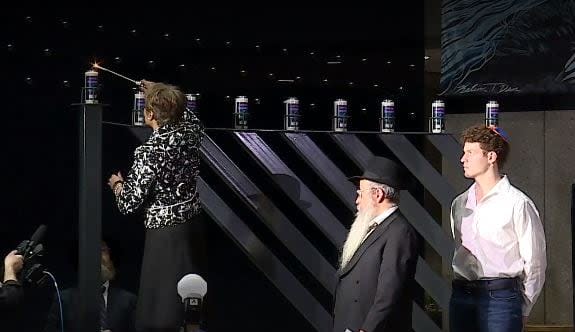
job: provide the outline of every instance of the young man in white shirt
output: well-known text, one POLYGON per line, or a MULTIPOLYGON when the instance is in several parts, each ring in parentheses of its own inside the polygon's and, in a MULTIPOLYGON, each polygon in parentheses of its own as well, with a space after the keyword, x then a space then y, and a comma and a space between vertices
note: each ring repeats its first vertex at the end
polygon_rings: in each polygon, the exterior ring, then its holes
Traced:
POLYGON ((451 228, 455 243, 455 251, 452 264, 454 271, 453 289, 450 304, 450 331, 455 332, 487 331, 492 332, 521 332, 529 314, 541 291, 545 281, 546 253, 544 231, 537 209, 531 199, 518 189, 511 185, 507 176, 499 172, 509 152, 509 141, 507 135, 498 127, 475 126, 467 129, 462 136, 464 146, 461 160, 465 177, 474 179, 474 183, 467 191, 456 197, 451 206, 451 228))

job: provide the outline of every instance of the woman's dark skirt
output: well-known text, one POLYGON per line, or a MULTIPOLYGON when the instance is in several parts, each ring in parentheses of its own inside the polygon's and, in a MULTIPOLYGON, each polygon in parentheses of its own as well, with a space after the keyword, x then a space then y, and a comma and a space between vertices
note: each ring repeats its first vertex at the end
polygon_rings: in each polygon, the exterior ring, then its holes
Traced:
POLYGON ((136 316, 136 325, 140 329, 176 328, 183 325, 184 315, 182 300, 177 291, 177 284, 184 275, 191 273, 200 274, 206 281, 205 270, 206 252, 203 219, 200 214, 196 216, 189 222, 173 226, 154 229, 146 229, 146 238, 140 279, 140 283, 136 316))

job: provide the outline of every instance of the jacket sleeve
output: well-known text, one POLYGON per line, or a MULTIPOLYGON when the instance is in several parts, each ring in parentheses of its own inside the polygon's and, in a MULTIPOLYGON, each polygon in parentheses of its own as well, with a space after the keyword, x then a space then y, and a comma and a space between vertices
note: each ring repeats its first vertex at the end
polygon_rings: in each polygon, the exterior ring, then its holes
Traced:
POLYGON ((59 305, 57 297, 52 301, 50 308, 46 317, 46 319, 43 332, 57 332, 61 330, 61 325, 59 313, 59 305))
POLYGON ((129 304, 129 324, 128 331, 126 332, 135 332, 137 331, 136 326, 136 316, 137 298, 136 296, 130 293, 129 304))
POLYGON ((408 225, 400 232, 389 237, 382 254, 377 287, 374 301, 360 329, 368 332, 373 331, 387 331, 386 327, 395 307, 405 294, 405 289, 410 281, 413 281, 418 257, 419 245, 419 239, 415 230, 408 225))
POLYGON ((16 281, 12 280, 7 280, 0 288, 0 309, 9 308, 13 308, 19 305, 22 301, 23 295, 23 291, 20 283, 16 281))
POLYGON ((157 151, 154 151, 153 147, 148 145, 144 145, 137 148, 134 154, 134 162, 124 182, 122 191, 116 197, 116 202, 121 213, 126 214, 132 213, 138 209, 149 195, 152 187, 157 178, 157 173, 161 159, 157 151))

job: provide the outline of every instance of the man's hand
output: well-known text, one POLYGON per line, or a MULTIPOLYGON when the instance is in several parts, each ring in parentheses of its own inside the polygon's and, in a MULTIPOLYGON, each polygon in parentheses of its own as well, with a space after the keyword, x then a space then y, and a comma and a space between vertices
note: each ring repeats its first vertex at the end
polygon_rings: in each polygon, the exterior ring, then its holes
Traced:
POLYGON ((23 255, 18 255, 16 250, 11 251, 5 258, 4 263, 5 270, 4 277, 4 282, 11 280, 17 280, 16 274, 22 269, 23 265, 23 255))
POLYGON ((528 320, 528 316, 523 316, 523 320, 522 318, 523 324, 523 331, 526 331, 526 327, 528 320))

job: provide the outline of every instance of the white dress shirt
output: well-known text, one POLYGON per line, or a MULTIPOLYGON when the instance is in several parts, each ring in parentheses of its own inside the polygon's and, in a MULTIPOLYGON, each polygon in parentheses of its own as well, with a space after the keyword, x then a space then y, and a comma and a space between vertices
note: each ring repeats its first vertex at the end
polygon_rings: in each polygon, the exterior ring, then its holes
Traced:
POLYGON ((109 281, 105 281, 107 282, 103 283, 102 287, 104 287, 104 290, 102 294, 104 298, 104 301, 107 308, 108 297, 109 283, 109 281))
POLYGON ((454 200, 451 207, 451 224, 452 234, 455 240, 455 251, 452 264, 456 277, 470 280, 519 277, 522 283, 523 303, 523 315, 528 316, 544 285, 546 265, 546 248, 544 231, 537 209, 531 199, 518 189, 512 186, 505 175, 478 203, 476 199, 476 183, 454 200))

